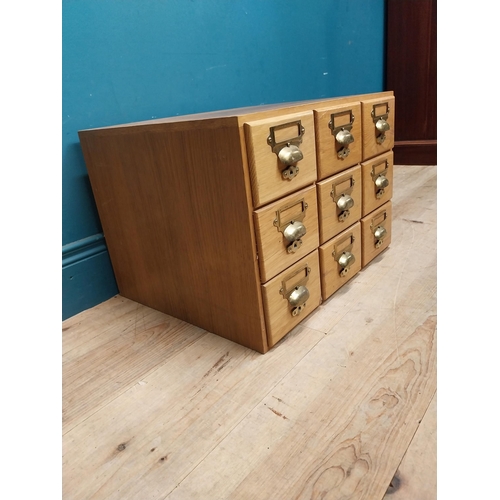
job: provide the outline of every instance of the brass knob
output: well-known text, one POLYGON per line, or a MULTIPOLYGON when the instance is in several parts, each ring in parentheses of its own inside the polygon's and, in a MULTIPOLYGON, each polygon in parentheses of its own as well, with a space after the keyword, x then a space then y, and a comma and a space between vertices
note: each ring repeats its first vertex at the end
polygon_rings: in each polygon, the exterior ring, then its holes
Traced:
POLYGON ((342 211, 346 211, 353 207, 354 205, 354 201, 350 195, 344 194, 338 199, 337 203, 337 207, 342 211))
POLYGON ((303 306, 305 302, 309 299, 310 295, 309 290, 304 285, 300 285, 293 290, 288 299, 289 303, 294 307, 298 307, 303 306))
POLYGON ((347 252, 343 252, 338 261, 338 263, 341 267, 346 268, 350 267, 355 262, 355 258, 353 254, 350 252, 345 251, 347 252))
POLYGON ((298 221, 291 221, 289 225, 284 229, 283 234, 287 241, 292 242, 297 240, 303 237, 306 233, 306 227, 302 222, 298 221))
POLYGON ((377 130, 382 133, 383 133, 387 131, 391 128, 390 127, 387 121, 386 122, 383 118, 379 118, 381 119, 378 119, 375 125, 377 130))
POLYGON ((381 174, 375 180, 375 185, 377 189, 383 189, 389 186, 389 181, 385 176, 381 174))
POLYGON ((343 146, 346 146, 353 142, 354 142, 354 138, 350 131, 343 129, 342 129, 336 134, 335 138, 338 143, 343 146))
POLYGON ((297 146, 293 145, 288 145, 279 150, 278 156, 281 162, 286 165, 291 165, 303 159, 303 154, 297 146))
POLYGON ((379 226, 375 229, 374 234, 374 235, 377 240, 381 240, 386 236, 387 232, 387 231, 383 226, 379 226))

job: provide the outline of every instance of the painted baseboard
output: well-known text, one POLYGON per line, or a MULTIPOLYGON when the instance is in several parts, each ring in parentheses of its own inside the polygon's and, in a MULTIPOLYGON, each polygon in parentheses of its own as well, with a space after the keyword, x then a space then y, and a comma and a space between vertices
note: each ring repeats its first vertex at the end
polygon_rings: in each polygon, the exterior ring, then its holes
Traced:
POLYGON ((63 246, 62 251, 62 321, 105 301, 117 294, 118 290, 103 234, 98 234, 63 246))

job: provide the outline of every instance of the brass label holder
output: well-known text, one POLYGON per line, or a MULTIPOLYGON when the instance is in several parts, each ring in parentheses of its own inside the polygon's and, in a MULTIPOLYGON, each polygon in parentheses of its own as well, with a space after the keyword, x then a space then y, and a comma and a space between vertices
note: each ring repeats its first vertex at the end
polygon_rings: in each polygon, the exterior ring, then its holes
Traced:
POLYGON ((387 228, 386 230, 385 225, 387 218, 387 212, 385 211, 371 219, 370 228, 374 236, 374 244, 375 248, 379 248, 383 243, 384 238, 387 236, 387 228))
POLYGON ((273 222, 274 226, 276 226, 278 231, 282 233, 284 237, 284 242, 288 242, 287 249, 287 253, 295 253, 302 245, 302 238, 306 233, 306 228, 303 222, 308 205, 303 198, 284 206, 276 211, 276 217, 273 222), (283 214, 290 209, 300 205, 300 211, 298 211, 291 216, 290 215, 283 217, 283 214))
POLYGON ((329 195, 332 197, 333 201, 336 205, 336 209, 338 213, 338 218, 339 222, 344 222, 350 215, 350 210, 354 205, 354 201, 351 196, 354 188, 355 182, 354 178, 350 177, 349 182, 350 180, 349 187, 343 189, 339 189, 339 186, 345 183, 346 179, 341 181, 336 184, 332 184, 332 190, 329 195))
POLYGON ((389 103, 385 102, 386 103, 379 103, 374 105, 371 112, 371 116, 375 125, 376 133, 377 133, 376 140, 377 144, 381 144, 386 140, 386 134, 384 133, 390 130, 390 126, 387 121, 390 110, 389 103), (385 111, 378 115, 376 109, 380 107, 385 107, 385 111))
POLYGON ((334 245, 332 256, 339 266, 341 268, 339 274, 342 278, 348 274, 350 268, 355 261, 355 257, 352 251, 353 246, 355 239, 354 235, 351 233, 334 245), (348 240, 349 244, 345 244, 348 240))
POLYGON ((337 152, 337 157, 343 161, 350 153, 348 146, 350 143, 354 142, 354 138, 351 132, 355 118, 352 110, 349 110, 349 121, 341 125, 335 126, 336 118, 347 114, 347 112, 332 113, 328 125, 335 140, 340 146, 340 148, 337 152))
POLYGON ((294 317, 300 314, 306 305, 306 302, 310 296, 309 290, 305 286, 309 278, 311 271, 311 269, 306 262, 305 267, 302 267, 288 275, 282 280, 279 292, 288 303, 291 308, 291 313, 294 317), (305 273, 304 277, 298 281, 292 286, 289 289, 287 286, 288 282, 301 273, 305 273))
POLYGON ((384 161, 377 164, 373 165, 371 172, 371 176, 374 183, 375 191, 376 189, 375 195, 377 199, 381 199, 385 192, 385 188, 389 186, 389 181, 387 178, 387 174, 389 170, 389 164, 388 160, 384 160, 384 161), (382 170, 376 171, 376 168, 385 163, 385 168, 382 170))
POLYGON ((302 125, 300 120, 293 121, 283 124, 270 127, 270 131, 267 142, 280 161, 286 168, 281 172, 283 180, 292 180, 299 172, 298 162, 303 159, 303 154, 299 148, 299 147, 302 142, 302 138, 305 133, 305 129, 302 125), (292 127, 297 126, 297 135, 278 142, 276 139, 276 132, 283 129, 292 127))

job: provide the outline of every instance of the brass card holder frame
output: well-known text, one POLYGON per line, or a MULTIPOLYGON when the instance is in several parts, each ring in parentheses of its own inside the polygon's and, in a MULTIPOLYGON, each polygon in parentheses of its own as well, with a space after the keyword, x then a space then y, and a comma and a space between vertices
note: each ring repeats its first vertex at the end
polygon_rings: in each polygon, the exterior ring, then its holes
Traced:
POLYGON ((375 125, 376 132, 377 134, 376 138, 376 142, 380 145, 385 141, 386 137, 386 131, 390 130, 390 126, 387 121, 390 110, 389 103, 385 102, 386 103, 379 103, 374 105, 371 112, 371 116, 375 125), (380 107, 385 105, 386 109, 385 113, 380 114, 376 114, 376 108, 380 107))
POLYGON ((389 185, 389 181, 386 176, 389 169, 389 163, 387 159, 379 163, 372 166, 371 175, 373 181, 375 186, 376 191, 375 195, 378 200, 385 194, 385 190, 389 185), (381 171, 376 172, 376 167, 381 166, 384 162, 386 168, 381 171))
POLYGON ((386 237, 388 232, 385 227, 385 223, 387 219, 387 212, 385 211, 372 218, 370 225, 370 229, 374 236, 374 244, 375 248, 379 248, 383 243, 384 238, 386 237))
POLYGON ((334 245, 332 256, 337 263, 341 269, 339 273, 340 276, 343 277, 347 275, 351 266, 354 264, 356 260, 354 255, 352 252, 352 248, 355 240, 355 236, 351 233, 343 239, 334 245), (347 240, 351 240, 348 244, 344 246, 343 245, 347 240))
POLYGON ((291 313, 294 317, 300 314, 305 307, 306 303, 310 296, 309 290, 305 286, 309 278, 311 271, 311 269, 306 262, 305 267, 302 267, 288 275, 282 280, 279 292, 288 302, 291 309, 291 313), (299 274, 305 272, 305 276, 293 286, 289 290, 286 283, 299 274))
POLYGON ((340 190, 339 194, 337 191, 338 186, 346 182, 346 178, 336 184, 332 184, 332 190, 329 195, 332 197, 333 201, 336 205, 336 209, 340 211, 338 218, 339 222, 344 222, 350 215, 350 210, 354 205, 354 201, 351 195, 354 188, 355 181, 353 177, 350 177, 350 186, 346 189, 340 190))
POLYGON ((346 111, 331 114, 331 118, 328 125, 335 140, 341 147, 337 152, 337 157, 342 160, 346 159, 350 152, 348 145, 354 142, 354 138, 351 132, 355 118, 352 110, 349 110, 349 122, 335 127, 335 118, 346 114, 346 111))
POLYGON ((302 125, 300 120, 294 121, 270 127, 270 131, 267 142, 282 164, 286 167, 281 173, 284 180, 292 180, 299 172, 298 162, 303 159, 303 154, 299 147, 302 142, 302 138, 305 133, 305 129, 302 125), (280 142, 276 142, 276 131, 291 127, 293 126, 297 126, 297 135, 280 142))
POLYGON ((276 217, 273 222, 274 226, 276 226, 278 231, 282 233, 287 243, 288 241, 287 250, 288 253, 295 253, 302 245, 302 238, 306 233, 306 228, 303 223, 308 205, 304 198, 279 208, 276 212, 276 217), (288 217, 282 220, 282 213, 297 205, 301 205, 300 212, 291 217, 288 217))

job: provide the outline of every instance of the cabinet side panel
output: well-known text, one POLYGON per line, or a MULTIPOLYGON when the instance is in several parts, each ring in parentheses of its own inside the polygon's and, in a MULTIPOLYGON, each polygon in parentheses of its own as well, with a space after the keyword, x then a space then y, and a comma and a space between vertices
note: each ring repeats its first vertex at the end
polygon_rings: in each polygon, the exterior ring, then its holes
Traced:
POLYGON ((191 323, 260 352, 267 352, 267 346, 250 207, 247 197, 238 126, 235 117, 180 125, 175 123, 138 126, 80 132, 80 139, 120 293, 131 299, 191 323))

